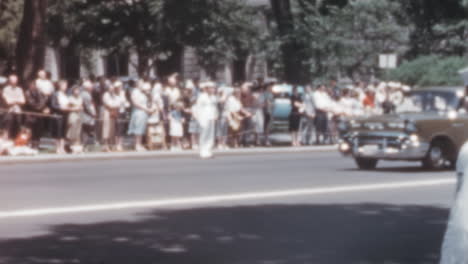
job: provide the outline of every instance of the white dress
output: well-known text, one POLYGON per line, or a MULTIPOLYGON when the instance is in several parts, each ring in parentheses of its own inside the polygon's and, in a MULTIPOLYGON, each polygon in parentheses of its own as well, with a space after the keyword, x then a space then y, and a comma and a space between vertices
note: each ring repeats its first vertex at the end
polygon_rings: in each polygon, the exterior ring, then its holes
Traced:
POLYGON ((172 110, 170 114, 170 136, 173 137, 183 137, 183 117, 181 112, 176 110, 172 110))

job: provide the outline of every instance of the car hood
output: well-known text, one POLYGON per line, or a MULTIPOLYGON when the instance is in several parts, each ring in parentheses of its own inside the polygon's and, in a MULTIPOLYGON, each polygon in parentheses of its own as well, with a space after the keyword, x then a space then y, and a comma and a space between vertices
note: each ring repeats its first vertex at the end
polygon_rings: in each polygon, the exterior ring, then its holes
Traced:
POLYGON ((364 117, 355 119, 356 121, 361 122, 393 122, 412 121, 416 121, 428 119, 431 119, 440 115, 437 113, 419 113, 413 112, 415 113, 407 113, 389 114, 377 115, 368 117, 364 117))

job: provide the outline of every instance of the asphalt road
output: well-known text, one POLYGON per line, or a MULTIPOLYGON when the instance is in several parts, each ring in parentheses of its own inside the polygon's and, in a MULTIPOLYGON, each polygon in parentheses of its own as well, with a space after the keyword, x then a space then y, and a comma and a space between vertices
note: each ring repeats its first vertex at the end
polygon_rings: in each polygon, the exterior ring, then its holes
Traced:
POLYGON ((222 263, 252 263, 267 264, 302 263, 438 263, 440 246, 454 193, 454 172, 432 172, 421 170, 418 163, 382 163, 377 171, 367 172, 356 170, 353 162, 333 152, 304 153, 239 155, 217 157, 211 161, 188 157, 156 159, 68 162, 41 164, 3 165, 0 169, 0 263, 88 263, 92 264, 191 263, 215 264, 222 263))

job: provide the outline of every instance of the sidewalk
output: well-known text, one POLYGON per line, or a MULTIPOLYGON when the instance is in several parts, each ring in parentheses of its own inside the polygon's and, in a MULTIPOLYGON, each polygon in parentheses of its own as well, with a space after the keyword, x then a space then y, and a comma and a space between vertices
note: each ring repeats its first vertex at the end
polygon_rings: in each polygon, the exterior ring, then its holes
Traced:
MULTIPOLYGON (((5 164, 14 164, 29 163, 33 162, 38 163, 56 162, 75 161, 103 160, 118 159, 158 158, 194 157, 198 159, 198 151, 191 150, 177 151, 159 151, 135 152, 116 152, 110 153, 102 152, 96 153, 72 154, 58 155, 60 154, 42 154, 35 156, 21 156, 15 157, 5 156, 0 157, 0 165, 5 164)), ((252 155, 270 153, 285 153, 320 152, 334 151, 338 149, 336 146, 312 146, 308 147, 272 147, 266 148, 262 147, 256 148, 247 148, 223 150, 214 150, 215 158, 218 154, 222 156, 229 155, 236 155, 247 154, 252 155)))

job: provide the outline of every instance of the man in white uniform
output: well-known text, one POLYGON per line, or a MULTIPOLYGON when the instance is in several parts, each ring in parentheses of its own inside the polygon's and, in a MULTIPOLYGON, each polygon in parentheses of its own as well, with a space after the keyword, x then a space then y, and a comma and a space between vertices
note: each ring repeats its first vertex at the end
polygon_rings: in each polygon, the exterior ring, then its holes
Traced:
POLYGON ((202 90, 202 92, 198 98, 196 103, 195 110, 195 117, 199 123, 200 129, 199 143, 200 155, 201 158, 206 159, 211 158, 213 155, 212 150, 214 146, 215 140, 215 128, 216 120, 218 116, 217 105, 215 94, 215 84, 211 82, 207 82, 200 85, 202 90))

